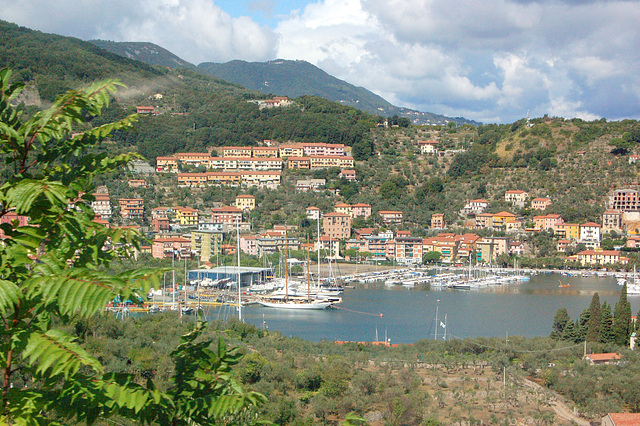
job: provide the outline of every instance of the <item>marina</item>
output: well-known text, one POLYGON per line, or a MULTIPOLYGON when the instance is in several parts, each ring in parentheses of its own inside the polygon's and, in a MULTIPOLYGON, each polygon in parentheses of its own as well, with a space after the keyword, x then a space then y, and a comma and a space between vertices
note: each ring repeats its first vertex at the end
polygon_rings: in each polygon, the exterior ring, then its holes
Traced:
MULTIPOLYGON (((606 300, 613 308, 619 298, 621 288, 614 273, 579 272, 533 273, 523 271, 516 273, 512 270, 477 273, 475 280, 485 279, 486 285, 471 284, 464 290, 459 287, 469 275, 461 270, 413 270, 406 268, 341 277, 345 287, 342 294, 333 293, 342 302, 319 310, 296 310, 267 308, 257 303, 264 296, 259 292, 253 293, 249 287, 242 289, 242 320, 255 326, 315 341, 372 341, 386 333, 392 343, 413 343, 422 339, 444 338, 445 334, 450 338, 493 337, 519 335, 526 337, 549 336, 556 310, 565 307, 574 321, 588 306, 594 293, 598 292, 602 303, 606 300), (437 310, 441 319, 436 321, 437 310), (442 326, 446 314, 446 327, 442 326)), ((200 307, 208 320, 238 318, 237 290, 232 287, 228 289, 201 288, 199 292, 189 291, 186 299, 178 297, 180 303, 187 306, 200 307)), ((640 310, 640 295, 628 294, 633 316, 640 310)), ((170 307, 171 294, 166 294, 166 303, 156 302, 158 306, 170 307)), ((140 308, 129 307, 132 312, 148 310, 148 306, 140 308)), ((294 297, 303 297, 307 290, 302 285, 299 295, 294 297)), ((177 290, 176 295, 184 294, 177 290)))

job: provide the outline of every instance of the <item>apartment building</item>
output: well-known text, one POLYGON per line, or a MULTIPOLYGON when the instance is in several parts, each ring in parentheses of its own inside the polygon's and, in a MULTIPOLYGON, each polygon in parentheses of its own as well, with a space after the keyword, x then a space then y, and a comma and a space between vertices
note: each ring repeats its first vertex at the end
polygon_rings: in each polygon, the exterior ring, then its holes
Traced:
POLYGON ((504 196, 505 201, 511 204, 515 207, 520 207, 520 208, 524 207, 529 196, 527 192, 519 190, 510 190, 505 192, 505 198, 504 196))
POLYGON ((403 212, 399 211, 379 211, 379 215, 383 223, 387 225, 392 224, 398 224, 402 223, 403 217, 403 212))
POLYGON ((351 219, 350 215, 342 213, 332 212, 324 215, 322 225, 324 235, 330 236, 332 238, 337 240, 350 238, 351 232, 351 219))
POLYGON ((124 198, 119 200, 120 214, 123 219, 142 219, 144 216, 144 200, 140 198, 124 198))
POLYGON ((255 209, 256 205, 256 198, 251 195, 239 194, 241 195, 236 196, 235 202, 235 206, 239 209, 244 210, 249 210, 251 211, 255 209))
POLYGON ((215 224, 234 224, 242 222, 242 210, 236 207, 232 206, 224 206, 226 207, 214 208, 211 209, 211 222, 215 224))

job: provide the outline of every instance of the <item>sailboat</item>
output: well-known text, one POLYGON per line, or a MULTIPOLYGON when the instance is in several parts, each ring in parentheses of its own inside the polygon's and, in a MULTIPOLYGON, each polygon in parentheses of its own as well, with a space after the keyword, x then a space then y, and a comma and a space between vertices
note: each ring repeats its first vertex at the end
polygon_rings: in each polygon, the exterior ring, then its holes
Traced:
POLYGON ((636 268, 634 265, 634 271, 633 278, 632 280, 627 282, 627 294, 640 294, 640 283, 638 283, 638 281, 636 272, 636 268))
POLYGON ((327 299, 318 299, 310 297, 309 267, 307 267, 307 297, 293 296, 289 296, 288 273, 287 267, 288 261, 286 231, 285 232, 285 262, 284 266, 285 284, 285 292, 283 296, 272 295, 264 298, 258 301, 259 304, 266 307, 273 308, 296 310, 323 310, 332 306, 333 302, 327 299))

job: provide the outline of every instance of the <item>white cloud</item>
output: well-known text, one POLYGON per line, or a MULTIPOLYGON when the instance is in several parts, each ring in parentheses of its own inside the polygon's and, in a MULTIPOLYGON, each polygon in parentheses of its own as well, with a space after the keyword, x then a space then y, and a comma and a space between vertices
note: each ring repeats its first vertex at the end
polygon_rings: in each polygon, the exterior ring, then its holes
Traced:
POLYGON ((560 1, 464 0, 453 2, 446 0, 323 0, 309 5, 301 11, 280 22, 276 30, 281 38, 277 56, 308 60, 338 77, 370 89, 396 104, 429 111, 465 116, 469 118, 500 117, 500 121, 511 121, 522 117, 530 109, 533 116, 559 112, 582 117, 621 117, 611 103, 598 105, 598 91, 590 88, 605 80, 615 88, 612 78, 621 78, 616 90, 626 91, 628 105, 621 109, 626 116, 631 107, 639 117, 640 98, 631 88, 640 86, 640 52, 630 46, 640 46, 640 37, 637 24, 640 20, 640 9, 635 2, 617 1, 574 4, 560 1))
POLYGON ((80 2, 68 0, 20 0, 14 1, 0 0, 2 18, 31 28, 89 39, 97 38, 115 41, 147 41, 160 45, 186 60, 196 63, 207 61, 222 62, 239 58, 261 61, 273 58, 277 39, 272 30, 260 26, 248 17, 233 18, 210 0, 137 0, 97 1, 85 0, 80 2))

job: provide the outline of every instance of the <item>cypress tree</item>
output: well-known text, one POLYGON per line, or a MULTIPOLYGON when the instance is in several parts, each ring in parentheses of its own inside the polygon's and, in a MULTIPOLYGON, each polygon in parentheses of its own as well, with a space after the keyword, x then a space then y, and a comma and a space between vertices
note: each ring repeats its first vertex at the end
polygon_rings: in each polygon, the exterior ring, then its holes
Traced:
POLYGON ((554 322, 552 327, 552 331, 550 337, 554 339, 559 340, 563 338, 563 332, 567 324, 571 322, 566 308, 559 308, 554 318, 554 322))
POLYGON ((574 321, 569 321, 564 328, 561 337, 562 340, 570 341, 575 343, 579 342, 578 324, 574 324, 574 321))
POLYGON ((615 343, 620 346, 629 346, 629 339, 631 332, 631 309, 630 304, 627 299, 627 285, 624 283, 619 300, 615 305, 612 331, 615 343))
POLYGON ((590 317, 590 311, 587 307, 581 314, 577 321, 576 328, 576 338, 578 342, 586 341, 586 337, 588 328, 588 324, 590 317))
POLYGON ((614 342, 614 337, 612 331, 612 323, 613 319, 610 305, 605 301, 602 306, 601 311, 601 320, 599 342, 604 343, 610 343, 614 342))
POLYGON ((599 295, 596 291, 593 296, 589 309, 589 318, 587 328, 586 340, 592 342, 596 342, 599 340, 601 321, 601 309, 599 295))

